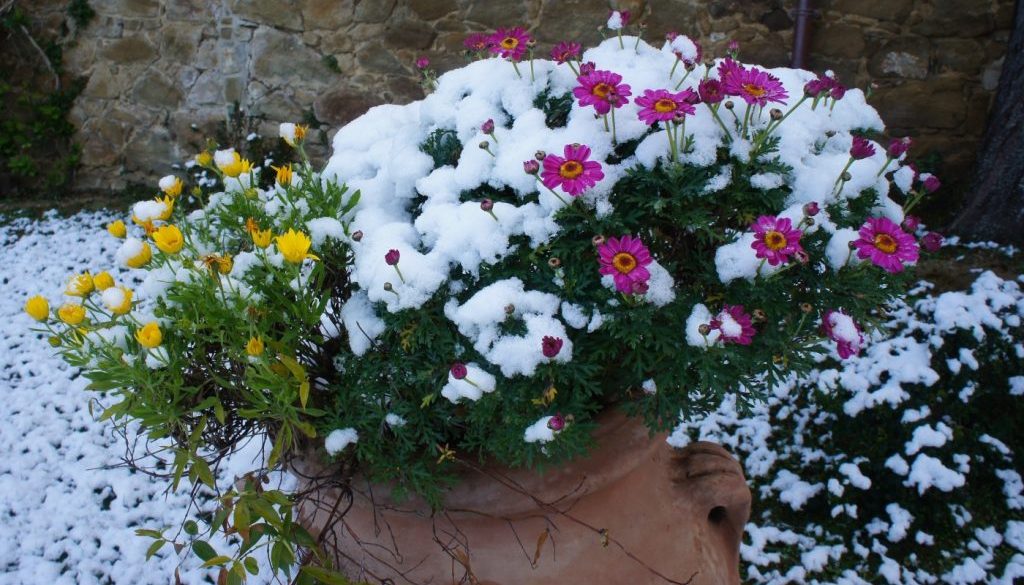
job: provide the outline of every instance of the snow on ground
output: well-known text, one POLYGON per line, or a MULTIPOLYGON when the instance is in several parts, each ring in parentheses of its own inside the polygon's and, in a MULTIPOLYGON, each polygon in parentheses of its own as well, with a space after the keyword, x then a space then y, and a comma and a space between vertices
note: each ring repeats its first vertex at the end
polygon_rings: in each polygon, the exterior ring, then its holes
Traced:
MULTIPOLYGON (((113 255, 121 242, 109 236, 103 227, 115 217, 99 212, 83 212, 67 219, 51 214, 37 222, 23 219, 0 223, 0 271, 4 288, 0 303, 0 319, 5 324, 0 341, 0 546, 0 585, 166 584, 172 581, 178 558, 166 555, 170 547, 149 562, 144 561, 149 539, 135 536, 136 528, 178 527, 189 504, 186 485, 177 494, 165 494, 166 482, 121 467, 124 444, 108 422, 97 422, 89 410, 90 401, 110 402, 84 386, 88 383, 58 357, 44 335, 30 330, 37 325, 21 309, 28 295, 44 294, 53 306, 60 304, 67 277, 74 272, 108 270, 120 281, 113 255)), ((184 583, 201 583, 201 575, 181 569, 184 583)), ((238 465, 246 465, 248 454, 236 459, 238 465)), ((221 474, 229 479, 236 468, 221 474)))

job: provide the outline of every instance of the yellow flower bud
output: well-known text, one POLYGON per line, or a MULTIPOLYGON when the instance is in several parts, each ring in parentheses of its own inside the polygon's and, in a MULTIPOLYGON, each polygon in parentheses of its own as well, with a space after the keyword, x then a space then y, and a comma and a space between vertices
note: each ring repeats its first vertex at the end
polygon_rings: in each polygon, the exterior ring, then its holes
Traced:
POLYGON ((292 184, 293 174, 292 166, 290 165, 284 165, 280 167, 272 167, 276 172, 276 180, 277 184, 283 187, 287 187, 292 184))
POLYGON ((272 237, 272 233, 270 229, 265 230, 256 230, 251 233, 254 245, 261 249, 265 249, 270 245, 272 237))
POLYGON ((107 225, 108 232, 113 236, 117 238, 122 238, 126 237, 127 233, 127 229, 125 223, 121 220, 117 220, 107 225))
POLYGON ((184 245, 184 238, 180 229, 173 225, 164 225, 154 231, 151 237, 159 250, 167 254, 176 254, 181 251, 184 245))
POLYGON ((103 292, 101 299, 105 307, 115 315, 123 315, 129 312, 132 306, 132 298, 133 294, 131 290, 122 286, 120 287, 111 287, 103 292))
POLYGON ((223 256, 218 256, 216 260, 217 269, 220 274, 225 275, 229 274, 231 272, 233 265, 233 261, 230 255, 225 255, 223 256))
POLYGON ((196 164, 203 168, 208 168, 212 166, 213 160, 213 155, 208 151, 203 151, 198 153, 195 158, 196 164))
POLYGON ((261 338, 257 337, 251 337, 246 346, 246 351, 248 355, 253 356, 257 356, 261 355, 264 351, 264 343, 261 338))
POLYGON ((151 260, 152 254, 150 246, 146 242, 141 242, 141 247, 135 255, 128 257, 125 261, 126 265, 131 268, 140 268, 146 265, 151 260))
POLYGON ((70 280, 65 290, 65 295, 72 296, 85 297, 94 291, 94 285, 92 276, 87 272, 73 276, 70 280))
POLYGON ((136 338, 143 347, 150 349, 157 347, 162 343, 162 333, 157 322, 150 322, 136 332, 136 338))
POLYGON ((174 198, 178 197, 182 193, 184 185, 183 181, 178 177, 171 175, 169 175, 162 178, 159 182, 160 189, 168 196, 174 198))
POLYGON ((156 201, 164 204, 164 209, 156 219, 163 221, 168 221, 173 213, 174 205, 174 200, 172 196, 169 195, 162 198, 155 198, 156 201))
POLYGON ((114 286, 114 279, 108 272, 104 271, 93 276, 93 284, 96 290, 103 291, 113 286, 114 286))
POLYGON ((49 315, 49 304, 45 297, 39 295, 35 295, 26 301, 24 308, 27 314, 37 321, 45 321, 49 315))
POLYGON ((279 252, 284 256, 285 260, 291 263, 300 263, 307 258, 318 259, 316 256, 308 253, 311 243, 310 238, 304 233, 289 229, 286 233, 276 237, 275 241, 279 252))
POLYGON ((81 323, 85 320, 86 312, 85 308, 83 305, 76 303, 67 303, 58 308, 58 317, 65 323, 73 326, 81 323))

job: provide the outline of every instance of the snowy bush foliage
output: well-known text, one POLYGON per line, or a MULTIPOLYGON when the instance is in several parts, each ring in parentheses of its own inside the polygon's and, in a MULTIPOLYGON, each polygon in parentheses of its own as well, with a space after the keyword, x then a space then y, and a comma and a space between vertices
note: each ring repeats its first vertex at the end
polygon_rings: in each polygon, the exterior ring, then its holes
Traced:
POLYGON ((701 422, 683 423, 669 440, 678 446, 697 438, 723 443, 740 456, 757 501, 742 549, 748 580, 761 583, 953 583, 1016 583, 1024 577, 1024 436, 1019 428, 1024 412, 1024 295, 1021 283, 984 272, 967 291, 923 296, 911 305, 899 304, 863 355, 840 363, 828 358, 807 376, 793 376, 775 388, 768 403, 743 416, 731 401, 701 422))

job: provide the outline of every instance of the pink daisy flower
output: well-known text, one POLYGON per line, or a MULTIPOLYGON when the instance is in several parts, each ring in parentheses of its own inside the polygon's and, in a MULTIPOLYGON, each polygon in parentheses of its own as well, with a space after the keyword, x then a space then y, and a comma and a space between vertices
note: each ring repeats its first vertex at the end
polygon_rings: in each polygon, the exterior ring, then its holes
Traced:
POLYGON ((913 236, 905 232, 895 223, 884 217, 869 218, 859 231, 860 238, 852 243, 858 250, 857 254, 859 259, 870 259, 872 263, 892 273, 903 272, 905 262, 917 262, 919 255, 919 247, 913 236))
POLYGON ((713 104, 720 103, 724 98, 720 81, 715 79, 708 78, 701 81, 698 86, 698 92, 700 100, 707 104, 713 104))
POLYGON ((712 329, 717 329, 720 333, 719 339, 724 343, 735 343, 741 345, 750 345, 756 332, 753 326, 751 316, 745 312, 742 305, 723 305, 723 309, 709 324, 712 329))
POLYGON ((827 310, 822 319, 822 329, 825 335, 837 343, 837 351, 843 360, 859 353, 864 343, 864 339, 859 327, 852 318, 841 310, 827 310))
POLYGON ((872 142, 864 137, 858 136, 853 136, 850 155, 854 160, 861 160, 873 156, 876 151, 872 142))
POLYGON ((531 39, 530 35, 521 27, 517 27, 510 29, 499 28, 489 39, 490 43, 489 51, 515 62, 520 61, 526 52, 528 44, 531 39))
POLYGON ((607 70, 596 70, 587 74, 581 74, 578 78, 580 85, 573 89, 574 96, 578 99, 581 106, 593 106, 598 114, 604 115, 608 113, 612 107, 619 108, 629 102, 628 97, 632 95, 630 86, 622 83, 622 76, 607 70))
POLYGON ((784 103, 789 96, 781 82, 777 77, 757 68, 745 69, 742 65, 734 64, 727 69, 726 73, 722 74, 722 65, 719 69, 724 93, 739 97, 749 104, 764 107, 770 102, 784 103))
POLYGON ((604 175, 599 162, 588 160, 592 150, 585 145, 573 144, 564 146, 563 157, 552 154, 548 154, 543 161, 543 170, 541 174, 542 183, 550 189, 560 186, 565 192, 575 197, 580 195, 587 189, 595 185, 597 181, 603 179, 604 175))
POLYGON ((636 98, 635 103, 642 108, 638 114, 639 118, 649 126, 659 122, 665 122, 678 119, 679 115, 692 115, 696 111, 691 101, 695 96, 694 92, 688 89, 677 93, 672 93, 667 90, 645 90, 642 96, 636 98))
POLYGON ((800 241, 802 234, 800 230, 794 229, 790 218, 780 218, 773 216, 760 216, 751 228, 755 233, 755 240, 750 245, 756 252, 756 257, 766 259, 771 266, 775 266, 782 262, 786 262, 790 256, 803 251, 800 241))
POLYGON ((551 59, 558 63, 563 64, 574 59, 579 60, 582 49, 581 43, 563 41, 554 46, 551 52, 551 59))
POLYGON ((463 42, 465 48, 470 51, 480 53, 489 50, 491 43, 491 36, 483 33, 472 33, 463 42))
POLYGON ((670 32, 666 34, 666 38, 678 60, 683 61, 685 65, 690 66, 695 65, 701 62, 703 58, 703 53, 701 44, 697 41, 691 38, 676 32, 670 32), (696 55, 691 58, 684 58, 683 54, 675 46, 677 38, 682 38, 692 43, 696 51, 696 55))
POLYGON ((643 289, 635 285, 647 283, 651 277, 650 273, 646 267, 653 261, 648 249, 639 239, 629 235, 625 235, 620 238, 611 237, 598 248, 600 267, 600 274, 613 276, 616 290, 624 294, 633 294, 639 289, 643 289))
POLYGON ((550 359, 555 357, 560 353, 564 343, 564 341, 561 337, 544 336, 542 339, 542 352, 544 356, 550 359))

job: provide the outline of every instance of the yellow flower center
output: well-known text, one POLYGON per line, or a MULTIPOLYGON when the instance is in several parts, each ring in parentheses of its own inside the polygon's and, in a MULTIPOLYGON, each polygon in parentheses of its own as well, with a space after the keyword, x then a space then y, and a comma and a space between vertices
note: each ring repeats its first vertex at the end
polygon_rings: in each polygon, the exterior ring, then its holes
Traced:
POLYGON ((775 251, 782 249, 787 245, 787 241, 785 237, 781 232, 772 230, 765 233, 764 242, 769 249, 775 251))
POLYGON ((566 179, 574 179, 580 176, 583 172, 583 165, 576 161, 572 160, 566 161, 559 166, 559 175, 566 179))
POLYGON ((623 274, 628 274, 636 268, 637 264, 637 260, 632 254, 625 252, 619 252, 613 257, 612 264, 614 268, 623 274))
POLYGON ((610 94, 612 90, 611 86, 606 83, 601 82, 593 86, 592 90, 592 94, 600 98, 604 99, 610 94))
POLYGON ((748 83, 742 85, 743 90, 748 94, 754 97, 760 97, 764 96, 767 92, 765 88, 761 86, 753 84, 748 83))
POLYGON ((500 44, 503 49, 508 50, 513 50, 517 48, 519 44, 519 40, 514 37, 510 36, 503 39, 500 44))
POLYGON ((676 110, 677 106, 676 102, 670 99, 663 98, 656 101, 654 105, 655 112, 664 113, 671 112, 676 110))
POLYGON ((890 254, 894 253, 898 247, 896 242, 889 234, 877 234, 874 239, 874 243, 875 247, 885 253, 890 254))

